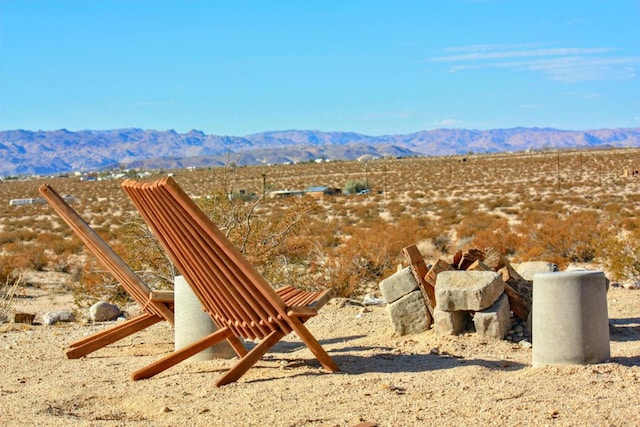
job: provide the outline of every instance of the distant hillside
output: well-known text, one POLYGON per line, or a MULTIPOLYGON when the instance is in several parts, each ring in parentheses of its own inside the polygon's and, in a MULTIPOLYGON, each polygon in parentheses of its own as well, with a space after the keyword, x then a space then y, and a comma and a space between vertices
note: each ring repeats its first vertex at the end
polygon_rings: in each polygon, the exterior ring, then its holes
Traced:
POLYGON ((196 166, 218 166, 231 161, 241 165, 300 162, 324 158, 350 160, 366 155, 377 157, 391 156, 400 157, 419 155, 444 155, 549 149, 556 148, 619 147, 640 146, 640 128, 570 131, 547 128, 521 128, 488 130, 440 129, 403 135, 370 136, 351 132, 332 132, 291 130, 258 133, 241 137, 208 135, 196 130, 181 134, 172 130, 160 131, 131 128, 111 130, 87 130, 72 132, 67 130, 43 131, 12 130, 0 132, 0 175, 53 174, 62 172, 100 170, 120 167, 165 168, 196 166))

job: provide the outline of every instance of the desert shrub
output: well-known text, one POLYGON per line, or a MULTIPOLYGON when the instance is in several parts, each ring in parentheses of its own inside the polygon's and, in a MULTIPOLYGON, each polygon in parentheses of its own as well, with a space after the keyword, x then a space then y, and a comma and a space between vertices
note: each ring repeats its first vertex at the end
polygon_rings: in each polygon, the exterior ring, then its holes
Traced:
POLYGON ((252 217, 251 210, 254 205, 244 204, 246 210, 239 216, 245 220, 231 231, 228 236, 233 243, 238 247, 265 277, 268 281, 275 285, 299 283, 306 283, 305 287, 313 287, 313 281, 306 277, 304 266, 309 262, 308 255, 312 250, 312 243, 306 231, 311 217, 318 209, 318 205, 314 199, 305 197, 301 198, 291 198, 283 201, 281 214, 277 217, 260 216, 252 217))
MULTIPOLYGON (((304 284, 311 289, 315 282, 308 277, 305 266, 312 244, 304 232, 310 217, 317 208, 315 200, 308 198, 291 198, 278 201, 279 205, 269 211, 260 215, 259 208, 265 199, 248 202, 238 198, 228 198, 224 192, 218 192, 196 201, 203 211, 247 258, 266 279, 275 286, 287 283, 296 284, 304 284)), ((164 251, 138 215, 126 222, 123 232, 126 237, 126 260, 134 269, 140 273, 152 287, 170 287, 177 272, 164 251)))
POLYGON ((370 183, 367 181, 349 180, 344 184, 343 191, 344 194, 356 194, 361 191, 366 190, 370 190, 370 183))
POLYGON ((9 255, 0 255, 0 284, 12 283, 19 275, 18 270, 15 265, 15 256, 9 255))
POLYGON ((4 232, 0 237, 1 243, 21 242, 25 242, 35 240, 38 236, 39 233, 33 230, 24 228, 15 228, 9 232, 4 232))
POLYGON ((592 262, 596 254, 597 241, 600 237, 600 230, 595 226, 600 219, 598 213, 591 211, 581 211, 565 215, 560 215, 553 213, 546 214, 540 222, 532 222, 526 218, 516 229, 522 237, 521 250, 517 253, 521 259, 543 259, 557 264, 561 269, 571 262, 592 262))
MULTIPOLYGON (((129 219, 122 225, 122 235, 125 241, 112 246, 115 252, 122 254, 124 260, 141 278, 147 285, 153 288, 164 289, 173 287, 173 278, 177 274, 173 265, 155 237, 138 214, 132 213, 129 219)), ((92 278, 92 286, 96 286, 101 282, 92 278)))
POLYGON ((56 255, 63 255, 76 254, 82 252, 82 242, 75 235, 69 239, 54 233, 44 232, 39 234, 36 239, 38 246, 45 250, 49 250, 56 255))
MULTIPOLYGON (((506 218, 487 215, 485 222, 481 223, 478 227, 474 228, 472 233, 468 231, 467 236, 471 237, 470 242, 466 245, 466 249, 475 248, 482 250, 493 247, 498 249, 501 253, 509 257, 514 256, 522 244, 522 239, 511 227, 508 220, 506 218)), ((467 227, 470 226, 467 224, 460 224, 467 227)))
POLYGON ((634 226, 629 229, 624 229, 618 223, 612 222, 603 224, 601 233, 602 237, 597 247, 597 253, 598 259, 610 275, 613 280, 621 280, 636 281, 640 280, 640 258, 637 256, 640 252, 640 232, 639 221, 636 219, 634 226))
POLYGON ((392 217, 398 219, 402 214, 402 213, 406 211, 406 206, 402 202, 394 200, 395 201, 388 202, 386 206, 387 209, 392 217))
POLYGON ((117 304, 123 304, 129 300, 129 295, 110 273, 103 268, 95 259, 89 258, 80 270, 78 279, 79 283, 73 290, 74 303, 80 307, 88 307, 98 301, 105 301, 117 304))
POLYGON ((5 245, 4 252, 8 259, 12 268, 20 272, 27 270, 31 270, 42 271, 47 264, 47 256, 45 252, 45 248, 40 244, 35 244, 32 242, 19 241, 5 245))
POLYGON ((455 228, 456 229, 458 238, 463 238, 472 237, 480 231, 485 230, 490 228, 493 229, 503 226, 504 223, 499 220, 503 219, 491 214, 482 212, 479 212, 474 214, 465 216, 455 228))
POLYGON ((364 286, 372 282, 376 283, 394 272, 398 264, 403 262, 402 248, 425 238, 425 233, 416 228, 416 219, 407 219, 393 223, 386 222, 379 217, 372 221, 344 231, 347 236, 341 245, 325 253, 325 275, 327 286, 332 287, 338 295, 347 297, 360 294, 364 286))
POLYGON ((4 231, 0 233, 0 245, 4 246, 4 245, 15 242, 20 239, 17 237, 15 233, 12 233, 4 231))
POLYGON ((488 209, 490 210, 494 210, 498 208, 505 207, 510 207, 512 204, 510 200, 507 196, 503 195, 499 195, 498 197, 492 197, 488 199, 485 203, 488 209))

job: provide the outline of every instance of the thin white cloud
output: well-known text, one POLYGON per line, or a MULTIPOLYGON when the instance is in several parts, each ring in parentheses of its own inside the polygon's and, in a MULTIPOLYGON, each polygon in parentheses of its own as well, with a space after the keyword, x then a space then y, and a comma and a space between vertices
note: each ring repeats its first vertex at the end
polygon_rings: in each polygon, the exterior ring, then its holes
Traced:
POLYGON ((589 49, 581 48, 553 48, 549 49, 536 49, 514 50, 498 50, 482 52, 478 51, 466 54, 446 56, 431 58, 429 62, 446 62, 469 61, 473 61, 491 59, 500 59, 520 57, 543 57, 558 56, 579 55, 585 55, 607 53, 615 50, 608 48, 593 48, 589 49))
POLYGON ((427 59, 428 62, 454 63, 448 68, 451 73, 475 69, 500 68, 536 72, 540 73, 549 79, 566 83, 594 80, 624 80, 636 78, 636 67, 640 62, 640 57, 630 56, 610 55, 617 50, 613 48, 532 48, 532 44, 525 45, 473 45, 465 47, 446 48, 447 52, 467 52, 463 54, 439 56, 427 59))
POLYGON ((585 93, 569 92, 565 92, 560 95, 571 97, 583 99, 591 99, 600 98, 604 95, 597 93, 585 93))
POLYGON ((449 119, 443 119, 432 123, 432 126, 441 127, 451 127, 456 126, 462 124, 462 121, 460 120, 448 118, 449 119))
POLYGON ((549 43, 531 43, 529 44, 504 44, 500 45, 484 44, 479 44, 463 46, 459 46, 447 47, 443 49, 446 52, 480 52, 484 51, 507 50, 512 50, 535 49, 540 48, 544 46, 549 46, 549 43))

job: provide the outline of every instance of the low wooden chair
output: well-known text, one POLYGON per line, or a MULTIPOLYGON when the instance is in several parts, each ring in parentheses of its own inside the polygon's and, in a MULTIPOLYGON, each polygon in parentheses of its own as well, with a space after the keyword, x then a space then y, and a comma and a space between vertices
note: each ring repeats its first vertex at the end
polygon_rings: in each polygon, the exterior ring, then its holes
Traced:
POLYGON ((119 282, 129 295, 144 308, 144 313, 123 323, 99 332, 84 339, 71 343, 70 348, 66 353, 67 357, 72 359, 79 358, 163 320, 174 325, 173 300, 173 291, 151 290, 109 246, 49 184, 43 184, 38 188, 41 194, 52 208, 57 212, 83 242, 90 251, 119 282))
POLYGON ((141 183, 125 179, 122 186, 171 258, 219 329, 215 332, 191 345, 178 350, 132 374, 134 380, 151 377, 226 338, 240 359, 234 366, 217 380, 216 385, 220 386, 237 380, 283 337, 292 332, 296 333, 326 369, 333 372, 340 369, 337 365, 303 324, 307 319, 317 315, 318 311, 333 295, 330 289, 317 292, 301 291, 289 285, 275 291, 216 226, 197 206, 172 178, 167 177, 153 183, 141 183), (261 341, 248 353, 240 338, 261 341))

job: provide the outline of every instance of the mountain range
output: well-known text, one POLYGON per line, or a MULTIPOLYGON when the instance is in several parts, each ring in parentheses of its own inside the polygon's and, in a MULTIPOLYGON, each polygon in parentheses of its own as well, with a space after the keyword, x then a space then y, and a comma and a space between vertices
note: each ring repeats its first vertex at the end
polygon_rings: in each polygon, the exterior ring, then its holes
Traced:
POLYGON ((46 175, 78 171, 92 171, 122 168, 144 168, 148 169, 219 166, 232 162, 238 165, 273 164, 310 161, 318 159, 351 160, 365 156, 382 157, 434 156, 554 149, 614 147, 640 147, 640 128, 604 129, 581 131, 562 130, 550 128, 521 128, 486 130, 439 129, 402 135, 371 136, 350 132, 326 132, 314 130, 293 130, 265 132, 239 137, 208 134, 195 130, 183 134, 172 130, 163 131, 127 128, 111 130, 90 130, 70 131, 65 129, 49 131, 12 130, 0 132, 0 176, 23 175, 46 175))

